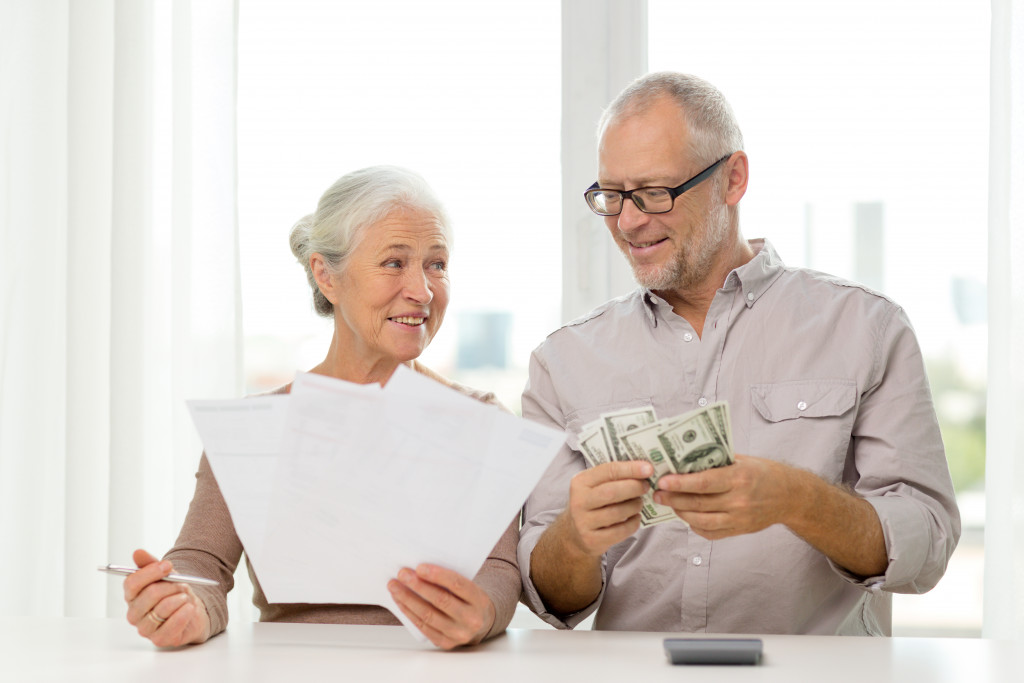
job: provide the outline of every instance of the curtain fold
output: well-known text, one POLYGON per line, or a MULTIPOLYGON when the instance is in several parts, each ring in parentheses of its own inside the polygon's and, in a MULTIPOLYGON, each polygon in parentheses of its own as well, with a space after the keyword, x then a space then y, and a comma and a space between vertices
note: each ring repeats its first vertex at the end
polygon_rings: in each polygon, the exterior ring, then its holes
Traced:
POLYGON ((234 397, 241 393, 241 319, 235 188, 235 106, 237 7, 235 0, 5 0, 0 3, 0 383, 0 542, 9 561, 0 564, 0 581, 18 587, 0 607, 2 615, 71 616, 123 615, 120 582, 94 571, 97 564, 128 561, 136 546, 160 554, 173 542, 191 496, 200 448, 183 401, 191 397, 234 397))
POLYGON ((990 171, 989 186, 989 382, 987 407, 985 576, 983 636, 1024 640, 1024 352, 1024 212, 1024 4, 1019 0, 992 0, 990 171))

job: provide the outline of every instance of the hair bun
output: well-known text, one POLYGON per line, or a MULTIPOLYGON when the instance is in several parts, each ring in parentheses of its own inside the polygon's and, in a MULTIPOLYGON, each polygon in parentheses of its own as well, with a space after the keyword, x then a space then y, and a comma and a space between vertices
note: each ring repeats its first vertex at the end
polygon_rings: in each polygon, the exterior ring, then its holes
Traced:
POLYGON ((292 227, 289 240, 291 251, 298 261, 304 265, 308 259, 309 255, 309 245, 310 237, 315 218, 315 214, 309 214, 296 222, 292 227))

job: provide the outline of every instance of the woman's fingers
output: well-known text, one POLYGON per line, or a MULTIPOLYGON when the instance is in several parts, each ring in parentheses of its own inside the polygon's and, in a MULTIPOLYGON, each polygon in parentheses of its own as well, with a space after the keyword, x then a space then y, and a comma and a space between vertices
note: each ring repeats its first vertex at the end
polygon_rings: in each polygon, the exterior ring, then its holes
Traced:
POLYGON ((163 598, 140 618, 137 624, 139 634, 149 639, 156 645, 163 647, 171 647, 203 641, 208 637, 208 617, 200 600, 190 590, 163 598))
POLYGON ((139 569, 125 578, 123 585, 125 601, 130 603, 148 586, 162 579, 172 571, 173 567, 169 561, 159 561, 145 550, 140 549, 133 552, 133 557, 139 569))
MULTIPOLYGON (((196 617, 197 611, 196 606, 191 602, 187 601, 177 607, 171 615, 161 624, 152 631, 148 637, 155 645, 163 647, 173 647, 187 644, 195 641, 200 632, 196 617)), ((163 602, 156 609, 154 613, 163 609, 163 602)))
MULTIPOLYGON (((143 588, 128 604, 127 619, 132 625, 141 626, 143 620, 147 614, 152 612, 158 618, 167 618, 178 604, 170 601, 158 611, 153 612, 160 603, 169 597, 181 601, 180 597, 174 596, 183 596, 187 599, 188 586, 184 584, 166 582, 158 580, 143 588)), ((148 619, 152 622, 153 618, 148 619)))
POLYGON ((403 613, 436 645, 445 649, 450 649, 459 645, 479 642, 489 632, 495 617, 493 604, 487 594, 474 583, 456 572, 432 565, 420 565, 415 572, 404 568, 397 579, 389 583, 389 589, 403 613))
POLYGON ((187 584, 162 581, 174 569, 169 561, 161 561, 145 550, 139 549, 132 554, 139 569, 125 579, 123 586, 125 599, 128 606, 127 619, 137 630, 140 635, 149 639, 158 646, 169 647, 204 641, 209 636, 209 618, 204 605, 187 584))
POLYGON ((463 627, 456 621, 398 581, 394 580, 389 583, 389 588, 398 606, 409 620, 435 645, 444 649, 450 649, 472 641, 472 631, 467 627, 463 627))
POLYGON ((133 559, 137 567, 143 567, 159 560, 160 559, 154 556, 144 549, 136 549, 133 553, 133 559))

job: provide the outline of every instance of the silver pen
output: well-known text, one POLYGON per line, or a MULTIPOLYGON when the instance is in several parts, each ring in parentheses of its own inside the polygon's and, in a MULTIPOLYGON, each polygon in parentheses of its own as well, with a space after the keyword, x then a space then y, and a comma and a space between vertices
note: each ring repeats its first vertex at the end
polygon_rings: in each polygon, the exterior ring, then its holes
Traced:
MULTIPOLYGON (((162 580, 172 582, 208 586, 216 586, 220 583, 214 580, 202 577, 173 573, 161 578, 162 580)), ((140 568, 129 566, 109 564, 96 567, 99 571, 126 576, 135 573, 140 568)))

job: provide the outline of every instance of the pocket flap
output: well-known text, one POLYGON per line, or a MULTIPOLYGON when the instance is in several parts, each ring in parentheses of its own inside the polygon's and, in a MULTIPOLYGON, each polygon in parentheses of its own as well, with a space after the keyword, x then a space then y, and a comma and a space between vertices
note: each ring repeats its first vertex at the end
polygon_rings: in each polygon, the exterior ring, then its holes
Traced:
POLYGON ((804 417, 816 418, 820 417, 841 416, 856 405, 856 383, 852 380, 835 379, 831 380, 802 380, 751 385, 752 402, 763 418, 771 422, 779 422, 804 417))

